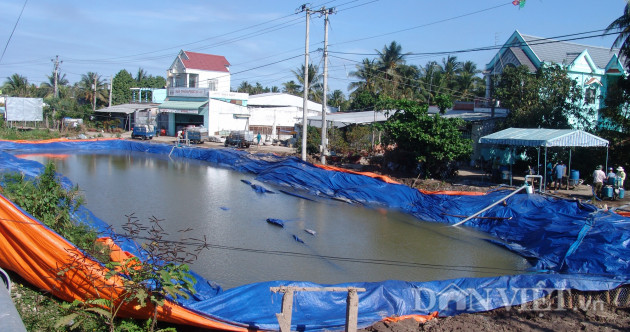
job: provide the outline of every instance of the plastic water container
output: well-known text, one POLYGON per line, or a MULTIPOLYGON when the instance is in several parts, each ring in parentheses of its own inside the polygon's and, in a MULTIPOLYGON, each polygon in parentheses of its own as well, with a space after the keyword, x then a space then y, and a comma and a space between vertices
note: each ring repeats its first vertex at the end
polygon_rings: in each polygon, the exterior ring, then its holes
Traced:
POLYGON ((570 173, 570 179, 573 180, 579 180, 579 170, 571 170, 570 173))
POLYGON ((602 190, 602 196, 605 198, 612 198, 613 196, 613 187, 609 186, 605 186, 602 190))
POLYGON ((502 180, 509 180, 510 176, 510 171, 506 170, 504 170, 501 172, 501 176, 502 180))
POLYGON ((620 199, 624 198, 625 190, 623 188, 619 188, 618 198, 620 199))

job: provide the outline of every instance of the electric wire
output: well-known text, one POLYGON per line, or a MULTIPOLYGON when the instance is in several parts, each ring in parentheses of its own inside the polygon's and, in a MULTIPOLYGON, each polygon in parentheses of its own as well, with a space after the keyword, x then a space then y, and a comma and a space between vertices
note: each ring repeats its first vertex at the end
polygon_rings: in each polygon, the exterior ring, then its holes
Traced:
POLYGON ((15 31, 23 13, 25 8, 28 1, 29 0, 25 0, 19 15, 14 26, 8 39, 6 43, 2 53, 0 57, 0 63, 1 63, 10 42, 15 31))

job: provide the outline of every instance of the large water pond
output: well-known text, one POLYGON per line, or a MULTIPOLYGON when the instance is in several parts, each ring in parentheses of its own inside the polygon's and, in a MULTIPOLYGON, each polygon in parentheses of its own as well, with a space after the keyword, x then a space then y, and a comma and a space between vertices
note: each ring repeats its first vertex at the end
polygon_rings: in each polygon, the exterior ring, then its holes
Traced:
POLYGON ((32 155, 23 157, 44 163, 53 160, 58 171, 80 187, 90 211, 119 231, 131 213, 146 223, 153 216, 164 220, 161 224, 175 241, 181 238, 180 230, 193 229, 186 237, 206 238, 212 247, 203 251, 191 266, 195 271, 227 288, 254 282, 273 280, 301 280, 327 284, 360 281, 377 281, 393 279, 414 281, 512 274, 529 267, 524 259, 486 241, 483 234, 464 228, 456 228, 434 223, 423 222, 399 212, 380 209, 370 209, 332 200, 311 201, 281 193, 272 185, 262 184, 276 194, 259 194, 241 180, 256 182, 253 175, 234 171, 205 162, 137 152, 114 152, 106 154, 71 153, 58 158, 47 155, 32 155), (286 220, 284 229, 267 223, 267 217, 286 220), (314 230, 316 235, 308 234, 305 229, 314 230), (297 242, 292 235, 299 237, 304 243, 297 242))

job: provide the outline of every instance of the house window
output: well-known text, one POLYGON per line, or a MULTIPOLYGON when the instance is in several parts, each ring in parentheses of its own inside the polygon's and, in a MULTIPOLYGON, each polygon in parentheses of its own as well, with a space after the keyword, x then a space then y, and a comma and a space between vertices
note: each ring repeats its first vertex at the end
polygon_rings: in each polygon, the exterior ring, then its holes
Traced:
POLYGON ((590 105, 595 103, 595 100, 596 90, 592 88, 587 88, 585 92, 585 104, 586 104, 590 105))
POLYGON ((188 87, 198 87, 199 74, 189 74, 189 78, 188 87))
POLYGON ((216 79, 209 79, 208 82, 208 86, 209 90, 213 91, 217 91, 218 84, 218 80, 216 79))

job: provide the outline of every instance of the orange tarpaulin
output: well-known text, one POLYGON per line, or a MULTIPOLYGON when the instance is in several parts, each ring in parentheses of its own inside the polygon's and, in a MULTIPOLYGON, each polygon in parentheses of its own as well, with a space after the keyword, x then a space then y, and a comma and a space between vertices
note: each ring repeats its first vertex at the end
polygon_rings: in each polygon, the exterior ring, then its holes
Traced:
MULTIPOLYGON (((315 166, 326 170, 344 172, 346 173, 362 175, 374 178, 379 179, 387 183, 396 184, 402 184, 399 182, 394 180, 387 176, 378 174, 371 172, 360 172, 333 166, 317 164, 315 166)), ((431 194, 454 195, 468 195, 473 196, 484 195, 486 194, 482 192, 462 191, 430 191, 418 189, 421 193, 426 194, 431 194)))
POLYGON ((54 138, 56 139, 36 140, 0 140, 1 141, 3 141, 15 143, 38 144, 42 144, 60 142, 74 142, 95 141, 118 140, 123 139, 121 138, 105 138, 83 139, 76 139, 58 138, 54 138))
POLYGON ((382 320, 385 322, 397 322, 408 319, 413 319, 417 321, 419 323, 425 323, 430 320, 438 317, 438 312, 436 311, 428 315, 408 315, 392 317, 387 317, 382 320))
MULTIPOLYGON (((108 296, 112 299, 117 299, 122 293, 122 282, 116 277, 108 279, 104 277, 108 270, 99 263, 84 255, 71 243, 22 211, 0 194, 0 264, 2 268, 12 270, 37 288, 47 291, 66 301, 72 301, 76 299, 83 301, 101 298, 108 296), (64 275, 59 275, 60 271, 71 266, 64 275)), ((168 300, 164 306, 158 308, 158 320, 179 324, 231 331, 248 331, 247 328, 229 324, 199 315, 168 300)), ((125 303, 119 313, 120 316, 144 319, 150 317, 153 310, 152 306, 141 307, 133 303, 125 303)), ((117 257, 121 260, 125 255, 117 257)), ((125 253, 115 252, 120 255, 125 253)))

